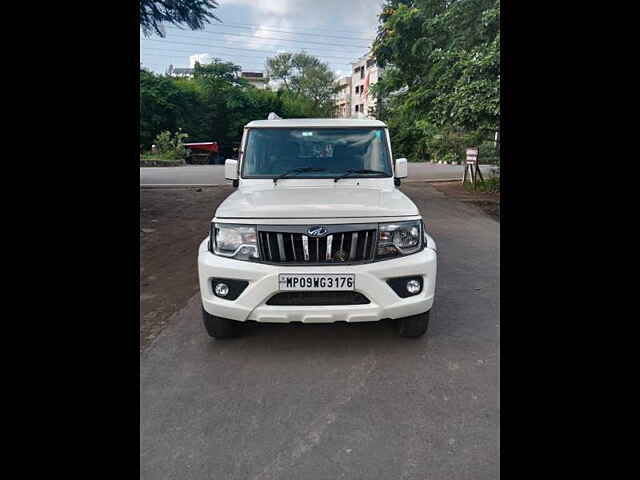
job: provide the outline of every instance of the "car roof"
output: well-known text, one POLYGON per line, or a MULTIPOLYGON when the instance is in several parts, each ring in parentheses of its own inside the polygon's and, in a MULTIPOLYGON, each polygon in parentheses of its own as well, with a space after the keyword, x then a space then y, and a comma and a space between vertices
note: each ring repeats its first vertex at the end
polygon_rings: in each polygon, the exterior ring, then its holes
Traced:
POLYGON ((386 127, 385 123, 379 120, 365 119, 331 118, 307 118, 303 119, 286 119, 264 120, 258 120, 252 121, 245 125, 245 128, 290 128, 301 127, 303 128, 310 127, 386 127))

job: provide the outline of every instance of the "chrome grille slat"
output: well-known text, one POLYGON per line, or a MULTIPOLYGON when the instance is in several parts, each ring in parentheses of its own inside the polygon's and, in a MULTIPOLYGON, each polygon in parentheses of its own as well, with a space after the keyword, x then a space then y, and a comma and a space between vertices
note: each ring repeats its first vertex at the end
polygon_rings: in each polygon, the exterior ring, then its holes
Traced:
POLYGON ((349 259, 352 260, 355 258, 358 235, 358 233, 353 231, 352 235, 350 252, 349 259))
POLYGON ((293 234, 290 234, 292 248, 294 261, 297 261, 295 245, 293 234))
POLYGON ((309 253, 308 242, 308 238, 306 235, 302 235, 302 242, 303 246, 304 260, 308 262, 309 260, 309 253))
POLYGON ((271 260, 273 259, 273 255, 272 255, 270 243, 269 238, 269 233, 266 233, 267 245, 269 257, 269 260, 271 260))
POLYGON ((375 257, 376 250, 377 246, 379 232, 376 230, 372 232, 372 236, 371 247, 370 246, 371 251, 369 253, 369 258, 372 259, 375 257))
POLYGON ((277 233, 277 240, 280 258, 280 261, 282 261, 286 262, 286 257, 284 247, 283 233, 277 233))
POLYGON ((377 230, 372 224, 360 229, 357 224, 351 228, 340 226, 334 227, 333 232, 323 237, 310 237, 305 233, 307 226, 264 226, 264 230, 258 227, 258 239, 262 260, 268 263, 283 264, 316 264, 339 265, 343 263, 354 263, 373 261, 375 251, 377 230), (337 255, 341 250, 343 254, 337 255))

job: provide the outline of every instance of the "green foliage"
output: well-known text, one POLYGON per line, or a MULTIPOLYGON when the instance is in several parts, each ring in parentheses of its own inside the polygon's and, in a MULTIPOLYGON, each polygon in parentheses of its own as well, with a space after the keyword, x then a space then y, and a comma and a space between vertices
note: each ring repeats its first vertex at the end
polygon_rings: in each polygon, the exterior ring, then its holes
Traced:
POLYGON ((448 128, 441 128, 434 134, 433 129, 430 136, 426 137, 426 147, 432 156, 431 161, 438 161, 461 163, 466 157, 466 150, 469 146, 477 144, 475 136, 458 129, 448 128))
POLYGON ((145 152, 140 155, 140 166, 170 166, 185 165, 185 159, 175 159, 172 155, 166 154, 156 154, 149 152, 145 152))
POLYGON ((382 118, 390 126, 395 148, 412 160, 436 159, 445 161, 460 158, 465 148, 492 138, 500 123, 500 0, 387 0, 379 17, 380 24, 374 50, 378 63, 386 68, 384 75, 372 90, 381 104, 382 118))
POLYGON ((314 101, 306 97, 290 92, 284 91, 282 92, 278 92, 282 103, 282 118, 310 118, 327 117, 331 115, 325 113, 323 109, 316 106, 314 101))
POLYGON ((157 135, 155 139, 155 143, 161 156, 166 159, 182 159, 186 155, 186 150, 183 144, 188 135, 180 130, 174 134, 168 131, 164 131, 157 135))
POLYGON ((499 143, 497 148, 493 141, 485 141, 479 145, 479 157, 480 163, 485 164, 489 164, 496 165, 499 169, 500 163, 500 156, 499 143))
POLYGON ((194 78, 200 81, 202 85, 208 88, 221 88, 231 86, 249 86, 248 82, 240 76, 241 67, 231 62, 224 62, 218 59, 214 59, 210 64, 203 65, 195 61, 194 70, 194 78))
POLYGON ((285 118, 302 118, 322 115, 313 98, 287 91, 276 92, 257 89, 251 86, 239 75, 240 67, 229 62, 222 62, 216 59, 209 65, 195 65, 193 78, 173 78, 140 69, 140 140, 143 150, 148 150, 158 134, 165 131, 176 132, 181 130, 189 134, 190 142, 217 141, 224 157, 231 157, 234 145, 240 141, 245 123, 258 119, 266 119, 269 113, 273 112, 285 118))
POLYGON ((500 193, 500 176, 499 175, 495 176, 491 176, 487 178, 483 182, 479 180, 476 183, 474 188, 473 184, 469 182, 465 182, 465 189, 471 191, 475 191, 489 193, 500 193))
POLYGON ((308 114, 304 116, 331 117, 335 111, 334 97, 340 88, 336 82, 336 76, 326 63, 322 63, 319 59, 311 55, 302 52, 297 54, 287 53, 282 53, 267 59, 266 64, 268 74, 271 78, 282 81, 284 91, 288 93, 287 98, 291 105, 295 105, 308 114))
POLYGON ((161 37, 165 36, 161 26, 162 23, 168 23, 180 26, 185 25, 194 30, 204 28, 204 23, 209 23, 211 18, 218 20, 210 11, 218 7, 217 0, 139 0, 139 22, 145 36, 155 33, 161 37))

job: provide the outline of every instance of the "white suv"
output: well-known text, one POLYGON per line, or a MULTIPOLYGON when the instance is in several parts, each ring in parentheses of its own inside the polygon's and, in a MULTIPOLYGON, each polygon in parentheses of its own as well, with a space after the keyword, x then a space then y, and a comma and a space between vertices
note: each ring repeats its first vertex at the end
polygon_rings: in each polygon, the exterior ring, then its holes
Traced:
POLYGON ((306 323, 357 322, 397 319, 400 335, 417 338, 426 332, 434 300, 437 258, 435 241, 428 234, 416 205, 397 188, 402 178, 407 176, 407 160, 402 158, 393 162, 388 129, 382 121, 347 119, 277 119, 251 122, 245 126, 239 160, 226 160, 225 175, 238 189, 219 206, 211 223, 209 236, 200 244, 198 260, 199 278, 204 324, 210 336, 220 338, 237 336, 239 321, 306 323))

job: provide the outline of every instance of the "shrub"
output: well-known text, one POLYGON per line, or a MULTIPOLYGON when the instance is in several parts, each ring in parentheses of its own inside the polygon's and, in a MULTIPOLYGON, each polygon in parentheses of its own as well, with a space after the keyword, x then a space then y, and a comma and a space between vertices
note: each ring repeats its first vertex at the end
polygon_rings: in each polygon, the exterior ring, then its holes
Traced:
POLYGON ((479 159, 481 164, 490 164, 500 166, 500 156, 499 143, 497 149, 493 141, 484 141, 479 147, 479 159))
POLYGON ((465 132, 457 129, 441 128, 443 129, 437 129, 426 130, 427 136, 425 139, 426 147, 433 161, 443 161, 449 163, 463 162, 466 157, 466 149, 473 145, 477 145, 477 134, 465 132))
POLYGON ((182 141, 189 136, 185 132, 184 134, 180 128, 179 131, 174 134, 168 131, 161 132, 155 139, 155 143, 157 146, 159 152, 163 158, 170 159, 181 159, 185 157, 186 150, 182 141))
POLYGON ((488 193, 500 193, 500 178, 499 174, 497 175, 492 175, 485 178, 483 182, 478 179, 476 183, 475 188, 471 182, 465 182, 465 188, 470 191, 476 191, 488 193))

